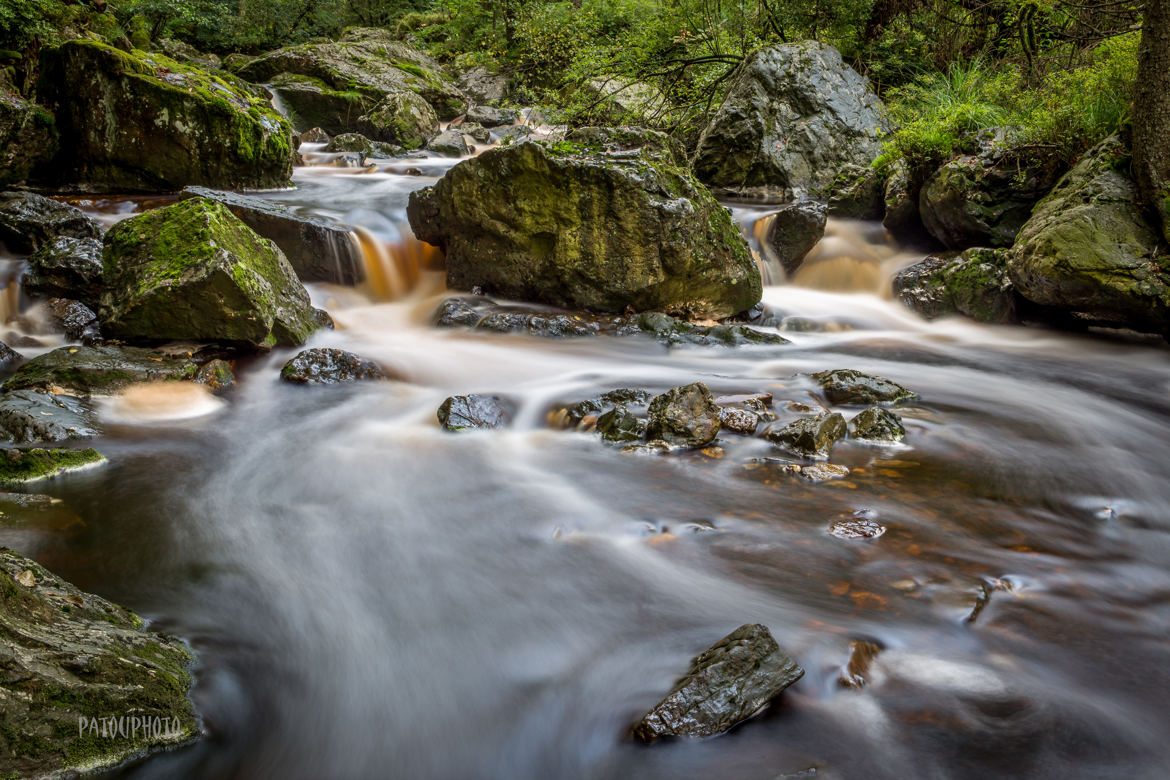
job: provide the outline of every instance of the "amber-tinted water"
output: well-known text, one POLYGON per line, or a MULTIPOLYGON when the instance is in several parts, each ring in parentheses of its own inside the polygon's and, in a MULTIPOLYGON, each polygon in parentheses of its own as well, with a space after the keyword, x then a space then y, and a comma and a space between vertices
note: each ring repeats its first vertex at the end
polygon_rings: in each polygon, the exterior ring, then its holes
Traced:
MULTIPOLYGON (((767 288, 766 303, 802 326, 785 347, 671 350, 641 339, 558 340, 434 329, 428 320, 443 290, 440 275, 422 269, 409 294, 384 303, 344 288, 313 287, 340 325, 312 343, 349 349, 381 362, 398 381, 339 389, 288 387, 276 380, 287 349, 240 366, 240 387, 204 416, 178 420, 182 399, 145 394, 107 409, 106 467, 43 486, 63 502, 53 512, 0 526, 0 537, 79 585, 126 604, 190 641, 200 659, 196 700, 206 722, 206 739, 118 772, 131 778, 772 778, 817 767, 817 778, 1162 778, 1170 764, 1167 645, 1170 622, 1170 443, 1170 360, 1168 351, 1036 330, 920 320, 883 295, 891 268, 908 260, 866 225, 833 223, 830 237, 790 285, 767 288), (723 436, 722 450, 661 457, 623 455, 588 434, 547 430, 549 408, 614 387, 664 388, 701 379, 719 393, 768 391, 782 420, 795 416, 788 403, 818 405, 808 372, 840 366, 878 373, 916 389, 922 400, 902 409, 909 435, 903 447, 838 446, 832 460, 853 470, 845 479, 812 485, 756 459, 774 454, 763 441, 723 436), (717 739, 639 747, 625 738, 627 724, 665 693, 692 655, 743 622, 762 621, 808 673, 764 715, 717 739), (436 427, 435 408, 450 393, 506 392, 521 404, 510 431, 447 436, 436 427), (837 682, 854 639, 882 645, 867 687, 849 691, 837 682), (842 539, 829 532, 839 520, 867 520, 886 529, 877 539, 842 539)), ((271 195, 394 244, 409 190, 429 179, 381 174, 300 175, 298 191, 271 195)))

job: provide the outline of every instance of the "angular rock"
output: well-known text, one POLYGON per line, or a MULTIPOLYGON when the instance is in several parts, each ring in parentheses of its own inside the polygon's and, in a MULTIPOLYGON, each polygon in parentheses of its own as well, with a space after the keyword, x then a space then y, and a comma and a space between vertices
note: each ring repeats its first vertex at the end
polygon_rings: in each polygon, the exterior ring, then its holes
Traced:
POLYGON ((772 218, 765 238, 770 252, 788 275, 792 275, 799 267, 807 255, 823 237, 827 218, 827 208, 824 204, 812 201, 803 201, 780 207, 772 218))
POLYGON ((834 444, 846 435, 846 424, 842 415, 835 413, 800 418, 782 427, 772 426, 764 431, 763 437, 775 445, 802 457, 820 460, 827 458, 834 444))
POLYGON ((919 201, 923 183, 929 173, 908 165, 904 160, 897 160, 889 169, 884 192, 884 216, 881 224, 898 240, 909 240, 920 238, 925 230, 919 210, 919 201))
POLYGON ((905 429, 899 416, 891 411, 874 405, 862 411, 849 422, 849 430, 853 438, 872 441, 887 442, 901 441, 905 436, 905 429))
POLYGON ((401 91, 388 94, 371 109, 358 118, 357 127, 359 131, 378 141, 391 143, 409 150, 419 149, 439 133, 439 120, 434 110, 420 95, 409 91, 401 91))
POLYGON ((426 150, 448 157, 462 157, 470 154, 470 150, 465 142, 463 132, 457 128, 452 130, 446 130, 428 141, 425 146, 426 150))
POLYGON ((84 469, 104 463, 107 459, 92 448, 82 450, 66 449, 44 449, 36 448, 28 449, 0 448, 0 486, 11 487, 52 478, 68 472, 84 469))
POLYGON ((0 85, 0 187, 24 183, 33 173, 35 169, 53 156, 57 148, 57 141, 54 117, 42 107, 14 95, 8 95, 0 85))
POLYGON ((61 298, 52 298, 45 305, 46 313, 53 327, 64 334, 68 340, 80 342, 89 345, 95 344, 101 340, 100 325, 96 314, 86 305, 78 301, 61 298))
POLYGON ((596 427, 603 440, 613 443, 626 443, 639 441, 643 439, 646 433, 647 425, 646 421, 639 418, 623 406, 616 406, 603 414, 598 418, 596 427))
POLYGON ((1122 325, 1138 330, 1165 334, 1170 333, 1170 275, 1164 268, 1165 258, 1159 251, 1159 236, 1142 211, 1134 183, 1125 172, 1129 167, 1129 150, 1114 136, 1090 150, 1037 207, 1018 235, 1008 260, 1008 274, 1018 293, 1030 301, 1093 322, 1122 325))
POLYGON ((402 147, 379 141, 373 141, 358 133, 344 133, 336 136, 328 142, 322 151, 331 153, 340 152, 357 152, 366 157, 376 157, 387 158, 394 157, 403 152, 402 147))
POLYGON ((265 348, 278 344, 299 346, 318 326, 308 295, 278 246, 256 234, 219 202, 196 197, 119 222, 106 236, 101 314, 103 332, 107 337, 131 340, 198 340, 265 348))
POLYGON ((904 304, 927 319, 932 319, 958 313, 983 322, 1002 323, 1015 321, 1017 297, 1007 269, 1008 250, 972 248, 960 254, 934 255, 897 273, 893 281, 893 291, 904 304))
POLYGON ((236 381, 232 365, 227 361, 220 359, 213 359, 199 368, 192 380, 193 382, 206 385, 210 389, 214 391, 225 390, 234 386, 236 381))
POLYGON ((515 124, 520 118, 520 113, 515 109, 496 108, 489 106, 477 105, 469 109, 465 116, 467 122, 474 122, 485 128, 491 128, 515 124))
POLYGON ((262 97, 228 74, 210 74, 155 53, 128 53, 92 40, 73 40, 42 55, 41 96, 55 111, 62 147, 55 169, 61 180, 104 191, 174 192, 189 184, 236 189, 286 187, 293 168, 292 126, 262 97))
POLYGON ((11 252, 32 253, 43 245, 61 237, 84 239, 101 239, 102 231, 98 223, 77 208, 34 193, 24 192, 0 192, 0 239, 11 252))
POLYGON ((590 154, 568 143, 527 142, 490 150, 454 166, 435 186, 411 193, 407 212, 416 237, 445 249, 449 286, 455 289, 479 288, 507 297, 593 311, 658 310, 686 317, 724 317, 752 307, 760 298, 763 284, 747 245, 724 208, 686 172, 649 154, 590 154))
POLYGON ((304 143, 321 143, 328 144, 331 140, 330 136, 326 131, 319 127, 314 127, 300 134, 300 140, 304 143))
POLYGON ((206 198, 223 204, 246 225, 262 237, 272 240, 281 250, 299 278, 305 281, 319 281, 345 285, 355 285, 365 280, 365 274, 361 251, 351 231, 323 219, 303 216, 287 206, 269 200, 200 187, 186 187, 181 194, 182 199, 206 198))
POLYGON ((386 375, 376 363, 350 352, 333 348, 312 348, 301 352, 285 364, 280 373, 281 380, 297 384, 333 384, 346 383, 364 380, 378 380, 385 379, 386 375))
POLYGON ((100 299, 103 267, 102 258, 103 244, 98 238, 58 237, 44 244, 28 258, 28 266, 21 280, 23 289, 32 296, 54 298, 65 298, 77 300, 92 308, 97 307, 100 299))
POLYGON ((479 429, 498 429, 506 427, 511 421, 516 411, 516 404, 508 399, 493 395, 472 394, 447 398, 439 408, 437 415, 440 425, 448 431, 463 431, 479 429))
POLYGON ((816 483, 844 478, 850 473, 850 469, 842 465, 826 463, 815 463, 796 466, 798 475, 806 481, 816 483))
POLYGON ((700 137, 694 165, 697 176, 719 192, 742 194, 804 194, 814 197, 827 195, 845 164, 868 166, 881 152, 881 134, 890 127, 883 104, 870 89, 867 81, 843 62, 837 50, 825 44, 807 41, 769 46, 748 55, 735 72, 723 104, 700 137))
POLYGON ((827 400, 832 404, 865 405, 880 403, 897 403, 901 401, 917 398, 916 394, 906 388, 883 377, 867 375, 855 370, 839 369, 821 372, 811 375, 814 380, 820 384, 827 400))
POLYGON ((671 445, 690 447, 704 447, 716 438, 721 426, 720 408, 715 404, 709 389, 702 382, 674 388, 654 398, 650 403, 647 436, 651 439, 664 441, 671 445))
POLYGON ((176 357, 152 350, 135 347, 105 345, 99 346, 63 347, 39 356, 25 363, 0 386, 3 391, 30 390, 48 392, 56 389, 77 395, 111 395, 133 383, 152 381, 193 379, 198 368, 194 360, 186 356, 176 357))
POLYGON ((722 428, 736 433, 753 436, 762 418, 756 412, 745 409, 730 407, 721 407, 720 418, 722 428))
POLYGON ((467 96, 478 103, 487 104, 496 103, 508 96, 509 81, 506 75, 492 72, 482 67, 476 67, 462 74, 458 80, 458 86, 467 96))
POLYGON ((491 135, 488 129, 477 123, 473 122, 463 122, 458 126, 458 130, 478 143, 486 144, 491 143, 491 135))
POLYGON ((13 367, 23 361, 24 357, 14 350, 7 344, 0 342, 0 370, 7 370, 13 367))
POLYGON ((653 336, 660 342, 669 346, 687 345, 736 347, 747 345, 779 345, 791 343, 777 333, 771 333, 737 323, 731 323, 707 326, 698 325, 657 312, 647 312, 637 317, 629 327, 636 328, 638 332, 653 336))
POLYGON ((6 638, 0 647, 0 723, 4 723, 5 771, 16 777, 68 777, 77 770, 88 772, 112 767, 153 749, 188 741, 199 733, 196 718, 188 696, 192 681, 188 670, 194 660, 179 639, 144 630, 142 620, 131 612, 61 580, 35 562, 6 548, 0 548, 0 631, 6 638), (125 716, 125 738, 103 734, 98 718, 125 716), (131 717, 149 725, 131 733, 131 717))
POLYGON ((867 220, 881 219, 884 213, 885 203, 885 173, 868 165, 847 164, 842 167, 829 188, 827 196, 829 214, 838 217, 867 220))
POLYGON ((780 648, 766 627, 758 624, 747 624, 739 628, 693 659, 686 675, 676 682, 670 693, 632 727, 634 736, 646 743, 666 736, 707 737, 722 733, 761 710, 774 698, 804 675, 804 670, 780 648))
POLYGON ((92 411, 83 400, 68 395, 22 390, 0 394, 0 439, 18 444, 54 442, 94 437, 98 434, 92 411))

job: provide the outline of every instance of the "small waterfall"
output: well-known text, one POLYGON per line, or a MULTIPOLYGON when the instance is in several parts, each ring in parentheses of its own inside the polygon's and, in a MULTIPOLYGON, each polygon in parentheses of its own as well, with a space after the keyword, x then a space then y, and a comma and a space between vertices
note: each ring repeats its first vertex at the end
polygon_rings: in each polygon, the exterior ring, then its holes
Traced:
POLYGON ((18 274, 10 278, 0 296, 0 322, 7 324, 15 320, 20 313, 20 300, 21 288, 18 274))
POLYGON ((407 231, 402 231, 398 240, 394 242, 387 242, 365 228, 355 227, 353 234, 359 248, 365 272, 364 288, 375 300, 386 301, 399 299, 417 287, 424 269, 440 267, 442 255, 439 249, 416 239, 407 231))

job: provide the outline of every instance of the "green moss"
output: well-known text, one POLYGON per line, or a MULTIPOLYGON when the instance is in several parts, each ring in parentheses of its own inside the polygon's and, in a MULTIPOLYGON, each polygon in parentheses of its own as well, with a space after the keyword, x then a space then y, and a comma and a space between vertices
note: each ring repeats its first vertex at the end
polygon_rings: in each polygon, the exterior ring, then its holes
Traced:
POLYGON ((105 458, 93 448, 82 450, 58 449, 49 450, 43 449, 18 450, 14 449, 0 451, 0 485, 17 485, 53 477, 66 472, 80 469, 105 462, 105 458))

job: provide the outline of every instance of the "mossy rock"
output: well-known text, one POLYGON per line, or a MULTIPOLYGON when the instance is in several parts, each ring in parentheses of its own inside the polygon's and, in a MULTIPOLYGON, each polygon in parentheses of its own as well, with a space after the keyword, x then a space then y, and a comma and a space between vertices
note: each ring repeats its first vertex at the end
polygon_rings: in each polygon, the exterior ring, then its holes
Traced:
POLYGON ((57 148, 57 131, 54 117, 42 107, 16 96, 4 94, 0 87, 0 186, 24 183, 38 166, 52 158, 57 148))
POLYGON ((0 485, 13 486, 48 479, 70 471, 75 471, 99 465, 107 461, 102 455, 92 448, 82 450, 64 449, 10 449, 0 448, 0 485))
POLYGON ((307 292, 279 248, 250 229, 222 203, 205 198, 194 198, 120 222, 106 234, 100 319, 106 337, 140 341, 183 340, 210 341, 255 348, 301 344, 318 326, 307 292))
POLYGON ((59 348, 24 363, 0 388, 7 392, 18 390, 50 391, 55 389, 82 396, 113 394, 134 383, 150 381, 187 380, 194 378, 198 369, 197 363, 189 357, 178 357, 143 348, 108 345, 95 346, 69 346, 59 348))
POLYGON ((654 154, 592 152, 572 142, 527 142, 494 149, 454 166, 435 186, 411 193, 408 210, 411 227, 420 239, 445 249, 450 288, 467 290, 476 287, 511 298, 599 312, 662 311, 689 318, 722 318, 748 309, 761 299, 761 276, 744 239, 725 208, 685 170, 654 154))
POLYGON ((893 281, 893 291, 904 304, 927 319, 933 319, 954 314, 961 314, 983 322, 996 323, 1012 322, 1016 319, 1017 297, 1007 270, 1008 249, 972 248, 959 254, 953 253, 931 256, 898 272, 893 281))
POLYGON ((293 166, 292 127, 261 95, 231 75, 211 74, 156 53, 128 53, 92 40, 74 40, 42 53, 40 95, 55 110, 62 148, 55 167, 57 179, 99 190, 170 192, 191 184, 239 189, 287 187, 293 166))
POLYGON ((189 741, 198 734, 198 725, 190 698, 192 655, 178 639, 144 629, 142 619, 127 610, 68 584, 32 560, 6 548, 0 548, 0 649, 0 755, 5 771, 20 777, 61 777, 72 771, 87 772, 107 768, 154 749, 189 741), (125 717, 123 733, 112 733, 109 721, 104 734, 99 717, 125 717))
POLYGON ((358 127, 360 131, 374 140, 394 144, 409 150, 419 149, 439 133, 439 122, 435 111, 421 96, 411 91, 404 90, 388 94, 370 110, 358 118, 358 127))

